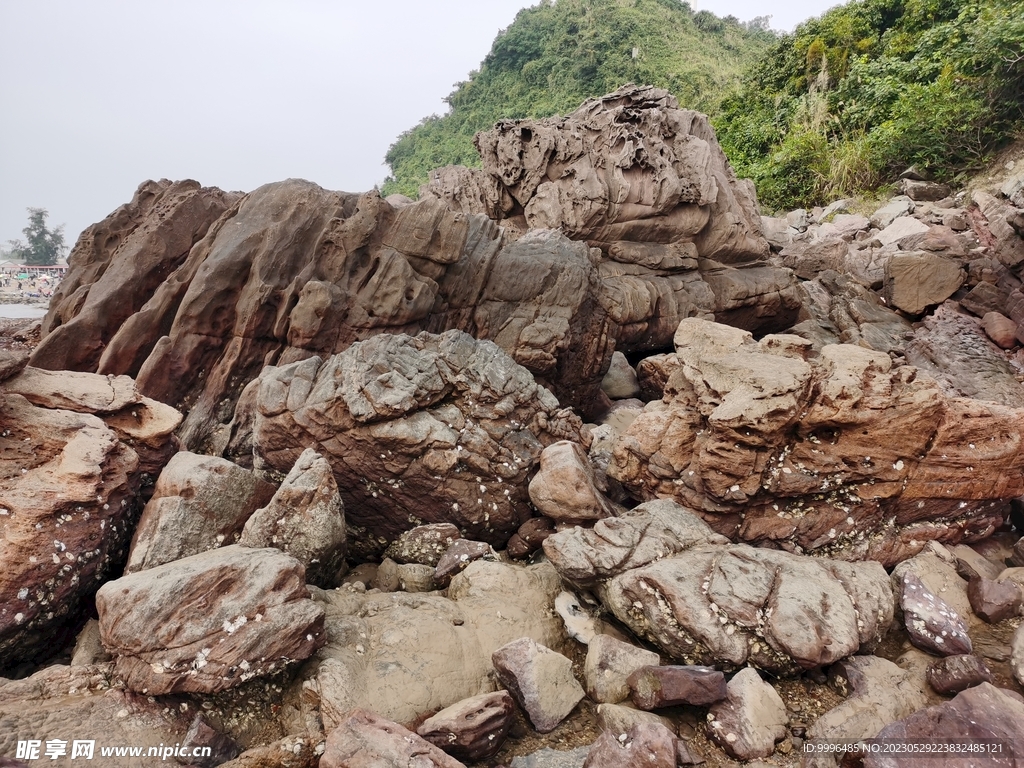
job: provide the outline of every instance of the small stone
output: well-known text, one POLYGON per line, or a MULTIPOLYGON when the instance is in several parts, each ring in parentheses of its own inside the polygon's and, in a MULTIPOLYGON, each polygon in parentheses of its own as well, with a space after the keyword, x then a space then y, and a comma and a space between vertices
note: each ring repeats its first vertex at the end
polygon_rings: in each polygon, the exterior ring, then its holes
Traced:
POLYGON ((645 666, 629 676, 628 683, 634 705, 646 710, 685 704, 697 706, 706 706, 725 699, 727 695, 727 686, 723 673, 710 667, 702 666, 645 666))
POLYGON ((977 656, 969 654, 962 654, 942 658, 929 666, 926 673, 927 680, 933 689, 937 692, 944 695, 952 695, 983 682, 992 682, 992 673, 981 659, 977 656))
POLYGON ((1014 616, 1019 612, 1022 602, 1021 591, 1017 584, 1009 581, 994 581, 980 576, 969 581, 967 593, 974 613, 989 623, 995 623, 1014 616))
POLYGON ((433 574, 433 582, 437 588, 446 588, 450 583, 452 578, 467 567, 471 561, 482 559, 496 559, 497 555, 488 543, 463 539, 458 539, 451 544, 439 560, 433 574))
POLYGON ((662 723, 642 723, 633 726, 626 734, 615 734, 609 731, 603 732, 592 747, 584 764, 584 768, 675 768, 677 760, 676 736, 662 723))
POLYGON ((363 709, 356 709, 351 711, 341 723, 329 733, 324 752, 319 762, 320 768, 352 768, 356 766, 415 766, 419 768, 464 768, 463 764, 424 739, 400 725, 363 709))
POLYGON ((642 667, 657 667, 661 660, 657 653, 617 640, 607 635, 597 635, 590 641, 584 667, 587 695, 594 701, 600 703, 617 703, 629 697, 630 689, 627 680, 632 674, 642 667))
POLYGON ((503 690, 465 699, 440 711, 423 722, 416 731, 420 736, 459 760, 474 762, 488 759, 498 752, 505 740, 514 718, 515 705, 509 693, 503 690))
POLYGON ((945 656, 971 653, 973 648, 965 622, 949 604, 932 593, 916 575, 906 570, 901 580, 900 605, 904 613, 904 622, 912 644, 930 653, 945 656))
POLYGON ((710 707, 708 718, 708 733, 711 739, 725 750, 731 757, 742 760, 750 760, 769 756, 775 750, 775 744, 786 738, 788 717, 784 702, 772 686, 764 682, 753 667, 744 667, 729 681, 727 698, 710 707))
POLYGON ((542 733, 550 732, 569 715, 578 702, 584 697, 585 693, 572 674, 572 663, 568 658, 528 638, 521 638, 498 649, 491 657, 498 678, 525 712, 536 730, 542 733))
POLYGON ((612 356, 609 368, 601 383, 601 388, 612 400, 619 400, 637 397, 640 392, 637 375, 622 352, 616 350, 612 356))
POLYGON ((462 537, 458 529, 453 523, 435 523, 416 527, 404 532, 390 544, 384 554, 397 563, 417 563, 436 567, 441 557, 454 541, 462 537))

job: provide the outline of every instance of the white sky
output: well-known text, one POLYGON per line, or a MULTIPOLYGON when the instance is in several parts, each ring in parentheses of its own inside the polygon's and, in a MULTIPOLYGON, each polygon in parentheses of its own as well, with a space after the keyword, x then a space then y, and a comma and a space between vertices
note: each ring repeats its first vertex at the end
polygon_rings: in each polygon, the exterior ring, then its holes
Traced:
MULTIPOLYGON (((22 236, 29 206, 47 208, 51 227, 64 223, 66 240, 72 246, 81 231, 130 199, 138 184, 149 178, 195 179, 206 185, 247 192, 264 183, 292 177, 307 178, 327 188, 355 192, 368 190, 387 175, 382 157, 397 136, 429 114, 445 112, 444 98, 481 63, 498 31, 510 25, 519 9, 535 4, 527 0, 165 0, 0 0, 0 244, 22 236)), ((786 30, 836 4, 836 0, 697 0, 696 8, 746 19, 771 14, 773 28, 786 30)))

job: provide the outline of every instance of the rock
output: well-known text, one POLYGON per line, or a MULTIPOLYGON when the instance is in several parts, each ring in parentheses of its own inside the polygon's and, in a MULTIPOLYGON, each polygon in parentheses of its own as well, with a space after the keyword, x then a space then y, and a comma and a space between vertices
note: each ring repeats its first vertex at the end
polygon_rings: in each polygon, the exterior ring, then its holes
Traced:
POLYGON ((949 549, 935 542, 929 542, 921 552, 913 557, 898 564, 892 571, 892 582, 894 591, 898 593, 902 591, 902 577, 908 573, 918 578, 932 594, 940 597, 966 622, 982 623, 974 618, 967 592, 967 583, 959 574, 960 561, 949 549))
POLYGON ((571 750, 560 751, 547 747, 525 756, 516 757, 511 761, 510 768, 582 768, 592 746, 588 745, 571 750))
POLYGON ((977 656, 968 654, 947 656, 935 662, 928 667, 927 674, 927 681, 935 691, 944 695, 951 695, 984 682, 992 682, 992 673, 981 659, 977 656))
POLYGON ((680 322, 675 345, 683 366, 673 377, 673 394, 660 403, 650 403, 616 444, 608 473, 638 499, 671 498, 696 511, 718 532, 742 541, 850 559, 872 559, 891 566, 919 551, 929 539, 957 543, 985 537, 1001 524, 1005 502, 1018 494, 1019 428, 1022 411, 976 400, 946 396, 938 384, 909 366, 894 366, 890 356, 850 344, 824 345, 815 356, 808 340, 790 335, 767 336, 758 341, 739 330, 695 319, 680 322))
POLYGON ((640 398, 645 401, 660 400, 664 395, 666 385, 672 373, 682 365, 675 353, 654 355, 645 358, 637 364, 637 376, 640 389, 640 398))
POLYGON ((635 372, 624 355, 617 350, 612 356, 609 369, 601 384, 602 389, 611 399, 625 399, 637 397, 640 393, 640 389, 635 372))
POLYGON ((224 459, 181 451, 173 456, 159 476, 135 530, 125 572, 130 574, 225 545, 236 543, 246 521, 257 509, 267 503, 274 494, 274 486, 256 477, 252 472, 224 459))
POLYGON ((563 577, 573 583, 588 585, 644 565, 671 554, 682 552, 697 544, 726 544, 729 540, 713 532, 696 514, 669 500, 657 500, 644 503, 615 517, 606 518, 597 522, 592 529, 576 527, 552 534, 544 540, 544 552, 563 577))
POLYGON ((456 525, 450 523, 437 523, 415 527, 404 532, 387 547, 384 555, 398 563, 416 563, 436 567, 440 559, 454 541, 462 537, 456 525))
POLYGON ((927 693, 922 689, 923 679, 919 685, 913 673, 902 669, 888 660, 873 656, 853 656, 842 661, 829 670, 831 682, 846 699, 837 706, 818 718, 806 731, 807 740, 852 739, 873 738, 884 726, 910 715, 928 704, 927 693))
POLYGON ((998 312, 988 312, 982 319, 981 325, 988 337, 1000 347, 1004 349, 1010 349, 1017 345, 1017 323, 998 312))
POLYGON ((988 579, 997 580, 1003 569, 1001 565, 994 562, 970 546, 961 544, 948 548, 950 553, 956 558, 956 568, 959 575, 968 581, 975 576, 982 576, 988 579))
POLYGON ((628 698, 630 690, 627 679, 641 667, 650 666, 656 667, 660 662, 659 656, 654 652, 615 639, 607 635, 597 635, 589 643, 584 669, 587 695, 595 702, 616 704, 628 698))
POLYGON ((0 349, 0 383, 1 383, 21 372, 26 367, 29 357, 28 352, 4 349, 0 349))
POLYGON ((188 754, 192 755, 196 750, 205 748, 210 750, 209 754, 201 758, 190 757, 191 763, 200 768, 212 768, 223 764, 237 757, 241 751, 237 743, 230 737, 218 731, 207 723, 202 714, 196 714, 180 746, 189 750, 188 754))
POLYGON ((148 756, 105 758, 100 755, 100 746, 144 745, 147 749, 158 744, 173 745, 183 743, 195 710, 190 704, 187 711, 130 691, 111 682, 117 678, 112 664, 75 666, 51 665, 24 679, 16 680, 0 679, 0 755, 13 758, 20 742, 39 741, 38 759, 29 759, 23 765, 47 764, 117 766, 128 768, 142 768, 161 762, 148 756), (92 762, 82 755, 71 759, 76 739, 95 742, 92 762), (49 760, 45 752, 48 740, 65 740, 66 757, 49 760))
POLYGON ((906 239, 926 233, 930 230, 927 225, 915 218, 905 216, 897 218, 874 237, 873 240, 883 247, 892 244, 896 244, 902 246, 902 242, 906 239))
POLYGON ((505 739, 514 719, 515 705, 512 698, 507 691, 499 691, 466 699, 446 708, 424 721, 417 729, 418 735, 459 760, 474 762, 488 759, 498 752, 505 739))
POLYGON ((451 544, 439 561, 433 573, 433 582, 439 588, 446 588, 454 576, 466 568, 472 561, 484 558, 498 559, 490 545, 483 542, 472 541, 465 539, 458 539, 451 544))
POLYGON ((254 436, 257 471, 288 471, 305 447, 313 447, 330 462, 345 507, 351 555, 361 559, 377 556, 404 531, 425 523, 452 522, 467 536, 500 547, 531 514, 527 496, 527 480, 545 446, 560 439, 583 440, 576 415, 560 409, 555 398, 491 341, 477 341, 459 331, 437 335, 423 333, 416 337, 385 334, 355 344, 324 362, 315 357, 283 367, 266 369, 261 378, 254 436))
POLYGON ((529 484, 529 495, 532 502, 541 513, 557 522, 579 522, 596 520, 613 515, 613 507, 597 488, 594 471, 589 462, 586 452, 576 442, 560 441, 546 447, 540 454, 540 469, 529 484))
POLYGON ((175 410, 141 397, 121 381, 113 385, 105 377, 86 373, 68 377, 65 391, 53 377, 46 378, 46 386, 33 396, 39 405, 15 391, 31 389, 26 382, 41 381, 32 368, 26 368, 0 385, 0 560, 5 564, 0 575, 0 671, 35 658, 44 659, 69 644, 96 587, 122 568, 133 524, 143 503, 141 494, 179 446, 172 433, 182 418, 175 410), (86 413, 86 402, 95 402, 90 393, 105 392, 112 397, 117 389, 119 401, 132 400, 116 412, 86 413), (48 407, 47 403, 69 405, 76 410, 48 407))
POLYGON ((584 764, 584 768, 675 768, 677 763, 676 758, 676 737, 667 727, 660 723, 642 723, 633 726, 628 732, 620 736, 607 731, 602 733, 592 747, 584 764))
MULTIPOLYGON (((987 740, 999 740, 1005 745, 1015 745, 1024 740, 1024 700, 1019 694, 998 688, 987 682, 960 692, 954 699, 922 710, 883 728, 875 738, 883 742, 915 741, 920 742, 947 740, 962 744, 977 744, 987 740)), ((879 768, 914 764, 919 758, 910 754, 880 754, 868 753, 863 762, 866 768, 879 768)), ((1012 758, 1005 753, 994 760, 987 754, 985 764, 1011 765, 1012 758)))
POLYGON ((131 689, 154 696, 175 692, 219 692, 305 659, 326 642, 323 610, 308 598, 302 565, 275 549, 253 549, 232 545, 129 575, 105 584, 95 596, 103 646, 116 657, 117 672, 131 689))
POLYGON ((1002 314, 1002 310, 1006 308, 1009 297, 1008 291, 989 282, 982 281, 977 283, 959 302, 961 306, 979 317, 983 317, 991 312, 1002 314))
POLYGON ((945 656, 972 653, 972 645, 967 628, 960 616, 950 605, 927 589, 921 580, 911 572, 904 572, 901 579, 900 606, 904 614, 904 623, 912 643, 917 647, 934 654, 945 656))
POLYGON ((1000 188, 1000 192, 1004 197, 1008 198, 1011 204, 1018 208, 1024 208, 1024 172, 1019 172, 1009 176, 1000 188))
MULTIPOLYGON (((196 242, 203 238, 217 219, 238 200, 240 195, 202 186, 193 180, 175 182, 163 180, 142 183, 130 202, 120 207, 103 221, 86 228, 68 258, 71 267, 54 292, 42 329, 43 338, 34 352, 35 365, 52 370, 95 371, 106 347, 124 322, 141 311, 162 281, 185 261, 196 242)), ((139 369, 126 367, 116 372, 136 375, 139 369)))
POLYGON ((545 517, 535 517, 524 522, 509 541, 508 546, 508 554, 513 557, 525 557, 540 548, 544 540, 555 531, 553 521, 545 517))
POLYGON ((347 714, 344 720, 328 734, 325 750, 319 762, 320 768, 361 768, 365 766, 415 766, 419 768, 463 768, 463 764, 411 731, 398 724, 362 709, 356 709, 347 714))
POLYGON ((643 723, 659 723, 670 728, 674 727, 670 719, 651 712, 640 710, 628 705, 601 703, 596 708, 598 724, 602 731, 610 732, 617 736, 627 732, 636 725, 643 723))
POLYGON ((313 593, 327 614, 328 643, 305 668, 292 693, 300 698, 304 717, 321 718, 328 730, 341 721, 349 710, 360 706, 397 722, 412 723, 464 699, 495 690, 491 653, 512 641, 527 635, 546 647, 562 650, 568 642, 563 626, 551 607, 561 588, 556 571, 547 563, 523 567, 478 559, 453 578, 446 594, 364 593, 340 589, 313 593))
POLYGON ((870 219, 871 225, 881 230, 883 230, 890 226, 897 218, 905 216, 914 211, 914 203, 909 197, 903 196, 898 196, 893 198, 887 203, 873 213, 870 219))
POLYGON ((708 736, 733 758, 747 760, 769 756, 775 751, 775 744, 786 737, 788 718, 785 705, 777 692, 762 680, 755 669, 748 667, 739 672, 729 681, 727 697, 710 708, 708 715, 708 736))
POLYGON ((889 304, 912 315, 919 315, 929 307, 940 304, 955 293, 964 282, 966 275, 957 263, 944 257, 921 252, 896 255, 888 262, 885 272, 884 297, 889 304))
POLYGON ((978 321, 957 311, 953 303, 949 302, 940 307, 917 327, 914 338, 905 348, 907 361, 936 380, 948 395, 968 397, 995 402, 1015 408, 1024 407, 1024 386, 1016 380, 1017 370, 1007 360, 1004 352, 989 340, 978 321))
POLYGON ((308 736, 304 734, 284 737, 266 745, 254 747, 244 751, 235 759, 221 765, 225 768, 317 768, 324 745, 323 736, 308 736))
POLYGON ((726 682, 723 673, 710 667, 696 666, 648 666, 635 671, 627 680, 633 703, 641 709, 646 710, 682 705, 706 706, 725 699, 727 695, 726 682))
POLYGON ((946 184, 930 181, 907 179, 903 179, 900 184, 901 191, 912 200, 917 201, 937 201, 949 197, 952 193, 950 186, 946 184))
POLYGON ((1024 240, 1013 228, 1008 219, 1012 217, 1017 208, 1007 202, 981 189, 973 191, 971 197, 977 208, 972 210, 972 228, 978 233, 978 237, 989 246, 990 251, 1001 264, 1012 269, 1024 262, 1024 240))
POLYGON ((806 298, 804 309, 809 318, 793 327, 790 332, 811 341, 817 352, 826 345, 839 343, 854 344, 885 353, 897 352, 901 354, 906 343, 905 334, 912 331, 910 324, 894 310, 884 305, 879 297, 865 286, 876 284, 881 287, 884 269, 880 267, 855 278, 830 271, 823 272, 816 278, 801 285, 806 298))
POLYGON ((373 579, 373 586, 383 592, 390 592, 401 591, 411 593, 428 592, 433 591, 436 587, 434 580, 435 569, 429 566, 416 563, 398 564, 386 557, 380 564, 373 579))
POLYGON ((605 627, 602 622, 594 618, 590 611, 585 609, 576 595, 568 591, 562 591, 555 600, 555 610, 564 623, 566 631, 570 636, 579 642, 588 645, 592 642, 595 636, 602 634, 605 627))
POLYGON ((268 504, 254 512, 245 525, 238 543, 243 546, 255 548, 272 547, 289 554, 305 566, 307 583, 327 588, 336 586, 345 569, 345 557, 347 544, 344 510, 337 484, 327 461, 311 449, 307 449, 300 456, 268 504))
POLYGON ((585 695, 583 689, 572 675, 572 665, 569 659, 529 638, 521 638, 498 649, 491 655, 496 675, 526 713, 535 729, 543 734, 549 732, 565 719, 585 695))
POLYGON ((989 623, 996 623, 1017 615, 1022 605, 1022 595, 1019 586, 1013 582, 1001 581, 995 581, 979 576, 969 581, 967 593, 974 613, 989 623))
POLYGON ((111 657, 102 646, 98 621, 94 619, 89 619, 77 637, 71 661, 71 666, 87 666, 106 663, 111 661, 111 657))
POLYGON ((1024 686, 1024 624, 1018 627, 1013 636, 1011 643, 1011 669, 1014 677, 1020 685, 1024 686))
POLYGON ((651 641, 681 663, 737 668, 749 663, 776 674, 789 674, 830 664, 876 642, 888 630, 895 607, 885 571, 875 562, 851 564, 738 545, 704 545, 693 546, 684 552, 622 573, 603 584, 599 593, 605 606, 636 634, 651 641))

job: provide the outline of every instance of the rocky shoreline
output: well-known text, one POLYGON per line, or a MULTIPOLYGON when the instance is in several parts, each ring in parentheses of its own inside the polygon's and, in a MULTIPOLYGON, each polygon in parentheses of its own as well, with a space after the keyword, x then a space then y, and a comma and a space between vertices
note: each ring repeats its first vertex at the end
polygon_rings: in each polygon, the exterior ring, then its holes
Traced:
MULTIPOLYGON (((438 169, 417 200, 332 192, 298 179, 267 185, 247 195, 168 180, 141 184, 133 200, 81 235, 43 322, 0 325, 0 544, 7 567, 0 584, 0 762, 29 739, 210 747, 211 757, 179 763, 206 766, 513 766, 838 765, 836 752, 810 751, 827 739, 1000 739, 1024 755, 1024 349, 1024 172, 964 195, 909 170, 898 195, 870 212, 842 200, 826 209, 761 217, 751 183, 735 178, 707 120, 659 89, 626 87, 561 118, 501 123, 476 138, 484 167, 438 169)), ((152 764, 97 755, 96 765, 152 764)), ((895 764, 867 754, 864 765, 895 764)))

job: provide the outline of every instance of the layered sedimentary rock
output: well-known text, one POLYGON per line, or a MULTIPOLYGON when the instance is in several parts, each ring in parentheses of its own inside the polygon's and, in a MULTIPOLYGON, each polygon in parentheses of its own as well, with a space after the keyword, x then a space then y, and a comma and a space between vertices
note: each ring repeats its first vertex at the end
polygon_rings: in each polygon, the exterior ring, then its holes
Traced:
POLYGON ((298 179, 267 185, 241 198, 190 183, 144 183, 134 201, 88 231, 73 255, 64 290, 55 299, 34 364, 51 369, 93 370, 137 376, 142 392, 187 411, 182 437, 191 449, 221 452, 232 437, 234 407, 244 387, 267 364, 285 364, 316 355, 326 356, 378 333, 459 330, 496 342, 569 404, 591 409, 613 352, 666 347, 680 318, 709 316, 755 330, 784 328, 796 315, 800 300, 790 271, 768 265, 751 185, 735 179, 704 116, 679 108, 667 92, 640 87, 588 102, 575 114, 531 127, 503 124, 480 140, 486 169, 473 178, 456 169, 441 175, 459 188, 428 188, 420 201, 390 204, 374 192, 362 196, 332 192, 298 179), (482 190, 496 190, 497 176, 509 181, 500 207, 482 205, 482 190), (526 146, 522 159, 506 157, 517 141, 526 146))
POLYGON ((1005 500, 1024 493, 1021 445, 1024 410, 944 394, 937 383, 910 366, 894 366, 889 356, 854 345, 826 345, 816 354, 806 340, 791 336, 767 336, 757 343, 744 331, 695 319, 682 322, 676 335, 677 356, 682 364, 670 380, 663 401, 649 404, 617 443, 608 473, 641 498, 672 497, 700 512, 711 527, 735 540, 850 559, 872 558, 890 566, 918 552, 929 539, 954 543, 988 535, 1004 519, 1005 500))
POLYGON ((54 636, 67 625, 73 626, 87 599, 106 578, 121 566, 142 501, 139 492, 152 481, 179 444, 172 434, 182 416, 170 407, 140 396, 131 379, 83 373, 59 375, 29 367, 0 384, 0 560, 5 564, 0 577, 0 668, 55 650, 54 645, 70 638, 54 636))
POLYGON ((553 395, 535 382, 531 374, 491 341, 478 341, 457 330, 438 335, 380 335, 354 345, 323 362, 318 357, 265 371, 260 384, 254 433, 257 468, 264 472, 288 472, 306 447, 313 447, 331 464, 346 511, 352 553, 358 557, 377 556, 404 531, 425 523, 452 522, 469 538, 500 546, 531 516, 527 483, 544 447, 562 438, 582 442, 580 418, 561 408, 553 395))

